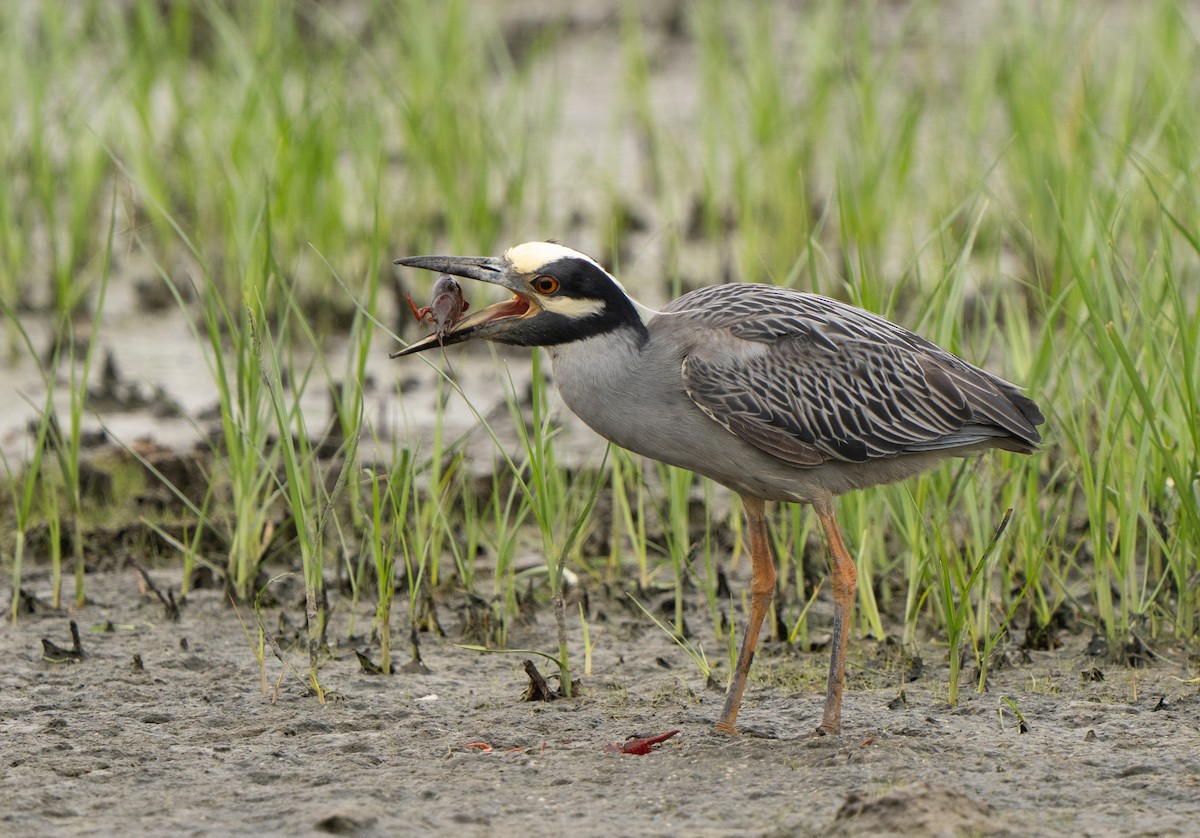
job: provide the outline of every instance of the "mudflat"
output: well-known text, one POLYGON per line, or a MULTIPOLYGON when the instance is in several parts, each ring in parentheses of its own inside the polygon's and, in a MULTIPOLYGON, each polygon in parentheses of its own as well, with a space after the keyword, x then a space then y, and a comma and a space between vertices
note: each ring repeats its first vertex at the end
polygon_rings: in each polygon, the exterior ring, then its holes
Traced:
MULTIPOLYGON (((6 835, 197 834, 243 833, 381 835, 413 833, 630 835, 817 834, 1040 835, 1192 834, 1200 820, 1200 696, 1185 661, 1165 650, 1141 667, 1087 654, 1085 634, 1064 633, 1064 645, 1051 652, 1006 651, 982 695, 965 682, 957 706, 948 705, 945 649, 930 645, 918 667, 882 642, 854 643, 841 737, 816 737, 826 654, 766 642, 755 663, 736 739, 712 731, 723 697, 665 634, 614 597, 590 595, 591 673, 577 653, 581 695, 551 702, 526 702, 525 654, 480 654, 459 645, 454 600, 439 606, 446 635, 422 634, 420 647, 427 674, 368 675, 354 652, 377 658, 368 609, 335 608, 321 670, 324 705, 304 685, 307 659, 288 624, 304 618, 294 601, 261 612, 262 623, 279 639, 285 665, 268 647, 261 667, 257 658, 259 618, 246 606, 235 612, 215 589, 192 591, 173 622, 157 598, 140 590, 134 569, 89 574, 89 604, 67 613, 38 607, 0 635, 0 723, 3 733, 1 828, 6 835), (679 730, 646 755, 626 755, 608 745, 679 730), (72 619, 79 626, 82 660, 47 659, 42 639, 70 651, 72 619)), ((553 621, 547 611, 509 638, 513 647, 552 649, 553 621)), ((159 590, 168 591, 178 572, 150 572, 159 590)), ((27 578, 27 594, 48 594, 48 578, 27 578)), ((571 648, 583 648, 576 624, 571 648)), ((395 625, 406 625, 401 603, 395 625)))

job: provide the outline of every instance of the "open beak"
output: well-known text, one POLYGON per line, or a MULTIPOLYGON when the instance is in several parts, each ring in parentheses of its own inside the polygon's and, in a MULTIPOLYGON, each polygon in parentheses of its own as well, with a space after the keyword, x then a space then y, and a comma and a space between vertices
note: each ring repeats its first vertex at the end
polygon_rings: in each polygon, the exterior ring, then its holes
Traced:
POLYGON ((435 332, 416 341, 389 356, 395 358, 417 353, 438 346, 446 346, 479 338, 488 338, 503 332, 519 319, 532 316, 540 310, 534 299, 522 293, 522 285, 512 276, 511 265, 504 259, 485 257, 420 256, 395 259, 395 264, 429 270, 482 281, 501 286, 514 292, 513 298, 476 311, 461 319, 440 337, 435 332))

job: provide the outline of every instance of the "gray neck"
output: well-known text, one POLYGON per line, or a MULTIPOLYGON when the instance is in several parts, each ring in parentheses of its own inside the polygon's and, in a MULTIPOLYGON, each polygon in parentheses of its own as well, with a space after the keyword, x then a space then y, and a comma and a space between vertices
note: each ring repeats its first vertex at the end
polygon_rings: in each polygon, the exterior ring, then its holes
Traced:
POLYGON ((682 416, 695 412, 683 388, 678 358, 658 345, 640 329, 622 327, 596 336, 547 348, 552 360, 556 385, 568 407, 598 434, 634 452, 653 454, 643 443, 661 434, 682 416))

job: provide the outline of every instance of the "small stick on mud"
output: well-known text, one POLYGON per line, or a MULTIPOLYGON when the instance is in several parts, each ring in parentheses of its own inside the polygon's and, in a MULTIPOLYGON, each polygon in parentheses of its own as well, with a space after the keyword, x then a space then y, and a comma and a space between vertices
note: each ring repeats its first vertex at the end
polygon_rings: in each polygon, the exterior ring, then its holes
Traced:
POLYGON ((79 663, 84 657, 79 630, 76 622, 72 620, 69 625, 72 637, 72 649, 64 649, 59 647, 48 639, 42 637, 43 653, 43 660, 52 663, 79 663))
POLYGON ((139 564, 133 565, 140 575, 142 583, 142 593, 150 592, 154 594, 163 606, 167 619, 173 622, 180 622, 180 609, 172 590, 168 589, 167 597, 163 595, 155 585, 148 572, 139 564))
POLYGON ((422 630, 434 633, 440 637, 446 637, 445 631, 440 624, 437 613, 437 607, 427 577, 422 583, 422 588, 419 594, 413 619, 416 630, 422 630))
POLYGON ((385 674, 382 667, 372 662, 366 653, 355 650, 355 654, 357 658, 363 673, 373 675, 378 675, 385 674))
POLYGON ((523 664, 526 673, 530 680, 530 684, 523 698, 524 701, 541 701, 545 702, 552 701, 559 697, 556 691, 552 690, 544 678, 537 669, 532 660, 524 659, 523 664))
POLYGON ((419 643, 419 637, 417 628, 414 624, 410 629, 411 660, 401 668, 402 672, 408 674, 429 674, 430 670, 425 666, 420 652, 419 643))
POLYGON ((17 601, 17 613, 22 614, 32 614, 52 610, 34 595, 22 589, 20 589, 14 593, 14 597, 17 601))

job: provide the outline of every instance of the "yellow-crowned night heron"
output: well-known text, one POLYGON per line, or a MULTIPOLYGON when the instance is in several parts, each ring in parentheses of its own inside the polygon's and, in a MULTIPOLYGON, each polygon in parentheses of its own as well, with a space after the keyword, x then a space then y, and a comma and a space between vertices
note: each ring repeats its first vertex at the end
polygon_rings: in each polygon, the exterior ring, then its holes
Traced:
POLYGON ((750 615, 718 728, 732 735, 757 639, 775 587, 776 577, 764 515, 765 500, 810 503, 820 519, 832 556, 833 625, 831 661, 821 733, 839 733, 846 650, 858 574, 834 519, 834 497, 851 490, 901 480, 925 471, 945 457, 967 455, 993 448, 1031 454, 1040 440, 1041 411, 1018 388, 875 314, 820 296, 762 284, 724 284, 689 292, 657 313, 640 305, 596 262, 580 252, 552 243, 532 242, 511 248, 501 258, 426 256, 396 260, 400 264, 488 282, 514 291, 515 297, 466 316, 440 337, 431 335, 394 354, 398 356, 478 338, 509 344, 547 347, 562 399, 590 428, 623 448, 706 476, 740 494, 747 520, 752 566, 750 615))

